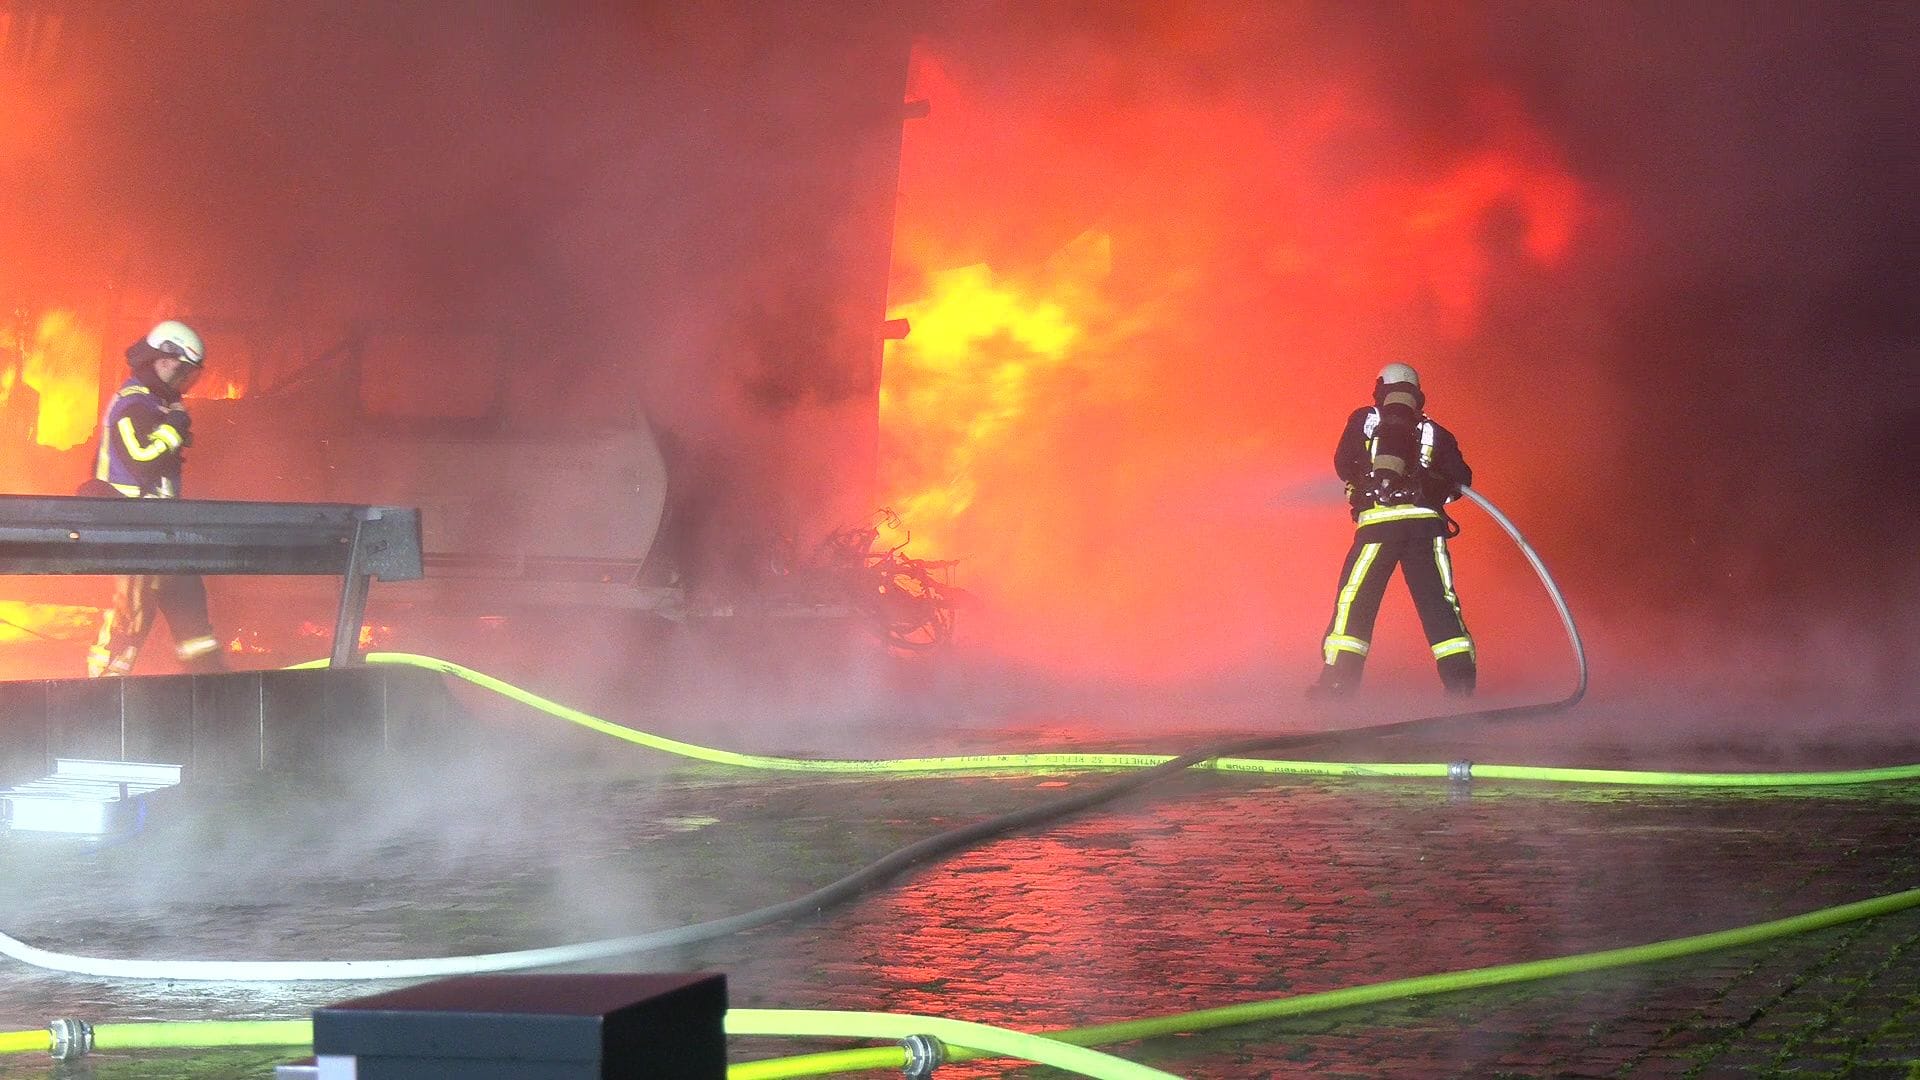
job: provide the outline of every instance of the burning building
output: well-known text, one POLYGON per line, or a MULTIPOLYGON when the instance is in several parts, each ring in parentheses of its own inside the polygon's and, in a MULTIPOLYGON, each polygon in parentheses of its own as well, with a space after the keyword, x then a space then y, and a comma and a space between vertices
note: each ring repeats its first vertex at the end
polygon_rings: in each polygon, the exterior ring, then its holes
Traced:
POLYGON ((82 478, 101 398, 124 376, 118 349, 158 317, 187 317, 205 334, 211 357, 187 479, 189 497, 396 503, 424 506, 432 551, 473 561, 618 564, 628 580, 640 564, 679 586, 725 592, 760 574, 777 536, 817 537, 873 511, 879 361, 912 13, 876 3, 857 11, 737 4, 642 12, 510 7, 452 26, 431 10, 324 5, 298 11, 20 2, 0 8, 0 190, 4 195, 0 419, 9 491, 67 494, 82 478), (154 87, 150 70, 194 72, 154 87))
MULTIPOLYGON (((1792 371, 1729 394, 1755 429, 1810 442, 1829 464, 1855 454, 1850 409, 1891 420, 1867 388, 1904 384, 1885 342, 1902 340, 1882 215, 1897 168, 1851 186, 1825 179, 1902 90, 1868 17, 1789 37, 1804 92, 1779 94, 1790 137, 1740 145, 1759 61, 1786 31, 1616 10, 1563 18, 1498 2, 1446 10, 1135 4, 702 4, 634 13, 512 5, 454 26, 428 11, 336 4, 286 11, 12 0, 0 49, 0 185, 3 189, 0 468, 13 490, 68 491, 120 343, 167 314, 198 319, 216 356, 190 494, 419 502, 440 553, 671 562, 682 577, 724 585, 762 572, 781 535, 820 535, 887 505, 899 511, 921 555, 961 559, 981 634, 1017 658, 1067 670, 1177 677, 1244 668, 1291 649, 1310 657, 1345 523, 1323 488, 1330 429, 1385 361, 1414 361, 1436 381, 1435 405, 1500 498, 1581 584, 1649 582, 1628 604, 1712 603, 1657 545, 1601 551, 1592 542, 1630 505, 1638 533, 1692 537, 1745 593, 1775 580, 1824 597, 1823 571, 1732 526, 1729 500, 1777 527, 1786 513, 1721 456, 1694 500, 1646 500, 1667 435, 1686 427, 1714 370, 1763 354, 1792 371), (1866 298, 1818 306, 1833 334, 1794 322, 1768 299, 1784 275, 1809 295, 1866 298), (1589 36, 1660 59, 1651 84, 1590 61, 1589 36), (159 57, 188 57, 196 76, 155 87, 132 76, 159 57), (1802 384, 1849 401, 1813 411, 1787 399, 1802 384), (1857 80, 1814 78, 1828 60, 1857 80)), ((1544 618, 1523 568, 1468 533, 1461 559, 1477 617, 1497 637, 1544 618)), ((1796 495, 1837 514, 1860 493, 1829 469, 1792 478, 1796 495)))

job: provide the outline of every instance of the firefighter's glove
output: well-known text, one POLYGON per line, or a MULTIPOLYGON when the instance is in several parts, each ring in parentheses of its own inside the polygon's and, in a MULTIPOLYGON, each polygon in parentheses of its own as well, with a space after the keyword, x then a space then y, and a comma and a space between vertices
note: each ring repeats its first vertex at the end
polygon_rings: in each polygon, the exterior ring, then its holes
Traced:
POLYGON ((190 414, 184 411, 178 411, 169 416, 168 421, 181 436, 181 449, 193 447, 193 439, 190 414))

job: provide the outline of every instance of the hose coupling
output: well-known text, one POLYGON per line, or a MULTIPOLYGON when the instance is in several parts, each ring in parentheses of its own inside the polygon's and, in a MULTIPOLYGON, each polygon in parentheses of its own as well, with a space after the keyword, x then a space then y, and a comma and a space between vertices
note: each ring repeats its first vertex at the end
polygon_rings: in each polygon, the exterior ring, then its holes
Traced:
POLYGON ((916 1034, 901 1040, 901 1045, 908 1055, 903 1073, 907 1080, 931 1080, 936 1068, 947 1061, 947 1051, 944 1043, 934 1035, 916 1034))
POLYGON ((1472 779, 1472 761, 1456 761, 1448 764, 1448 780, 1457 783, 1470 783, 1472 779))
POLYGON ((93 1027, 88 1021, 72 1018, 60 1018, 50 1022, 49 1029, 52 1040, 51 1056, 58 1061, 72 1061, 89 1053, 93 1050, 94 1038, 93 1027))

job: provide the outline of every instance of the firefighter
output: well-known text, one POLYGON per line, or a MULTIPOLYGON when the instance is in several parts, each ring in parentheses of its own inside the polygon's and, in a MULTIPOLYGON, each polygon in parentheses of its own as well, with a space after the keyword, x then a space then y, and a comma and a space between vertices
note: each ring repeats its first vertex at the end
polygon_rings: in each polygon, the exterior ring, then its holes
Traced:
POLYGON ((1447 542, 1458 530, 1444 509, 1473 479, 1453 434, 1424 414, 1425 398, 1415 369, 1397 362, 1382 369, 1374 387, 1374 404, 1351 414, 1335 451, 1334 468, 1346 485, 1356 532, 1342 570, 1334 609, 1323 643, 1323 667, 1310 695, 1340 698, 1354 692, 1360 681, 1379 605, 1394 568, 1400 566, 1447 692, 1471 696, 1478 676, 1474 642, 1463 621, 1447 542))
MULTIPOLYGON (((84 495, 138 498, 180 498, 184 450, 192 445, 190 417, 182 396, 202 375, 205 355, 200 335, 182 322, 163 321, 125 351, 132 373, 111 399, 102 420, 94 477, 79 491, 84 495)), ((87 657, 89 677, 128 675, 158 615, 164 614, 175 642, 177 657, 191 670, 218 670, 224 667, 212 629, 204 583, 198 575, 120 575, 116 580, 113 604, 87 657)))

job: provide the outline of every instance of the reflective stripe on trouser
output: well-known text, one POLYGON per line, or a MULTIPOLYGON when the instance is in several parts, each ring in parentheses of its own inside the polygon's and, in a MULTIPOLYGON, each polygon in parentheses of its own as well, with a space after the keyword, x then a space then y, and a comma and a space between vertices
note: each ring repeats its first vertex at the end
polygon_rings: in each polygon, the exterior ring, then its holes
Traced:
POLYGON ((1380 604, 1395 565, 1400 566, 1442 678, 1449 688, 1471 690, 1478 671, 1472 638, 1464 624, 1445 537, 1425 535, 1391 536, 1363 542, 1358 534, 1347 558, 1333 616, 1322 646, 1325 664, 1338 670, 1329 674, 1339 682, 1357 681, 1363 667, 1380 604))
POLYGON ((99 636, 88 655, 88 674, 93 677, 129 674, 157 619, 163 614, 175 639, 177 655, 184 661, 200 660, 214 654, 219 645, 212 632, 204 583, 198 575, 123 575, 116 578, 113 605, 103 619, 99 636))
MULTIPOLYGON (((1379 580, 1379 588, 1372 589, 1365 603, 1361 603, 1363 590, 1369 585, 1371 571, 1376 563, 1382 547, 1378 542, 1355 546, 1349 553, 1342 572, 1342 584, 1337 594, 1335 607, 1323 644, 1324 663, 1333 666, 1342 653, 1364 658, 1370 647, 1370 632, 1384 585, 1385 574, 1379 580), (1349 631, 1356 625, 1362 628, 1357 634, 1349 631)), ((1392 563, 1389 559, 1384 571, 1390 574, 1392 563)))
POLYGON ((1361 527, 1403 521, 1426 520, 1441 520, 1441 515, 1438 510, 1416 505, 1399 505, 1395 506, 1377 506, 1361 511, 1356 518, 1356 524, 1361 527))
POLYGON ((183 661, 190 661, 206 656, 219 648, 219 642, 210 634, 187 639, 176 644, 176 656, 183 661))
POLYGON ((92 678, 125 675, 129 673, 137 656, 138 646, 124 646, 116 654, 111 644, 115 637, 116 611, 110 608, 104 615, 100 632, 96 642, 89 648, 87 656, 87 675, 92 678))
POLYGON ((1455 584, 1450 554, 1445 537, 1433 537, 1410 543, 1402 558, 1403 570, 1441 679, 1451 691, 1473 691, 1477 679, 1477 658, 1473 639, 1464 622, 1455 584))
POLYGON ((1437 612, 1434 619, 1429 620, 1425 611, 1422 612, 1423 626, 1427 632, 1433 654, 1437 660, 1465 653, 1471 659, 1475 653, 1473 639, 1466 629, 1454 583, 1453 570, 1446 537, 1436 537, 1431 540, 1433 564, 1438 578, 1441 599, 1447 608, 1444 616, 1437 612), (1436 633, 1447 629, 1454 629, 1454 636, 1436 640, 1436 633))

